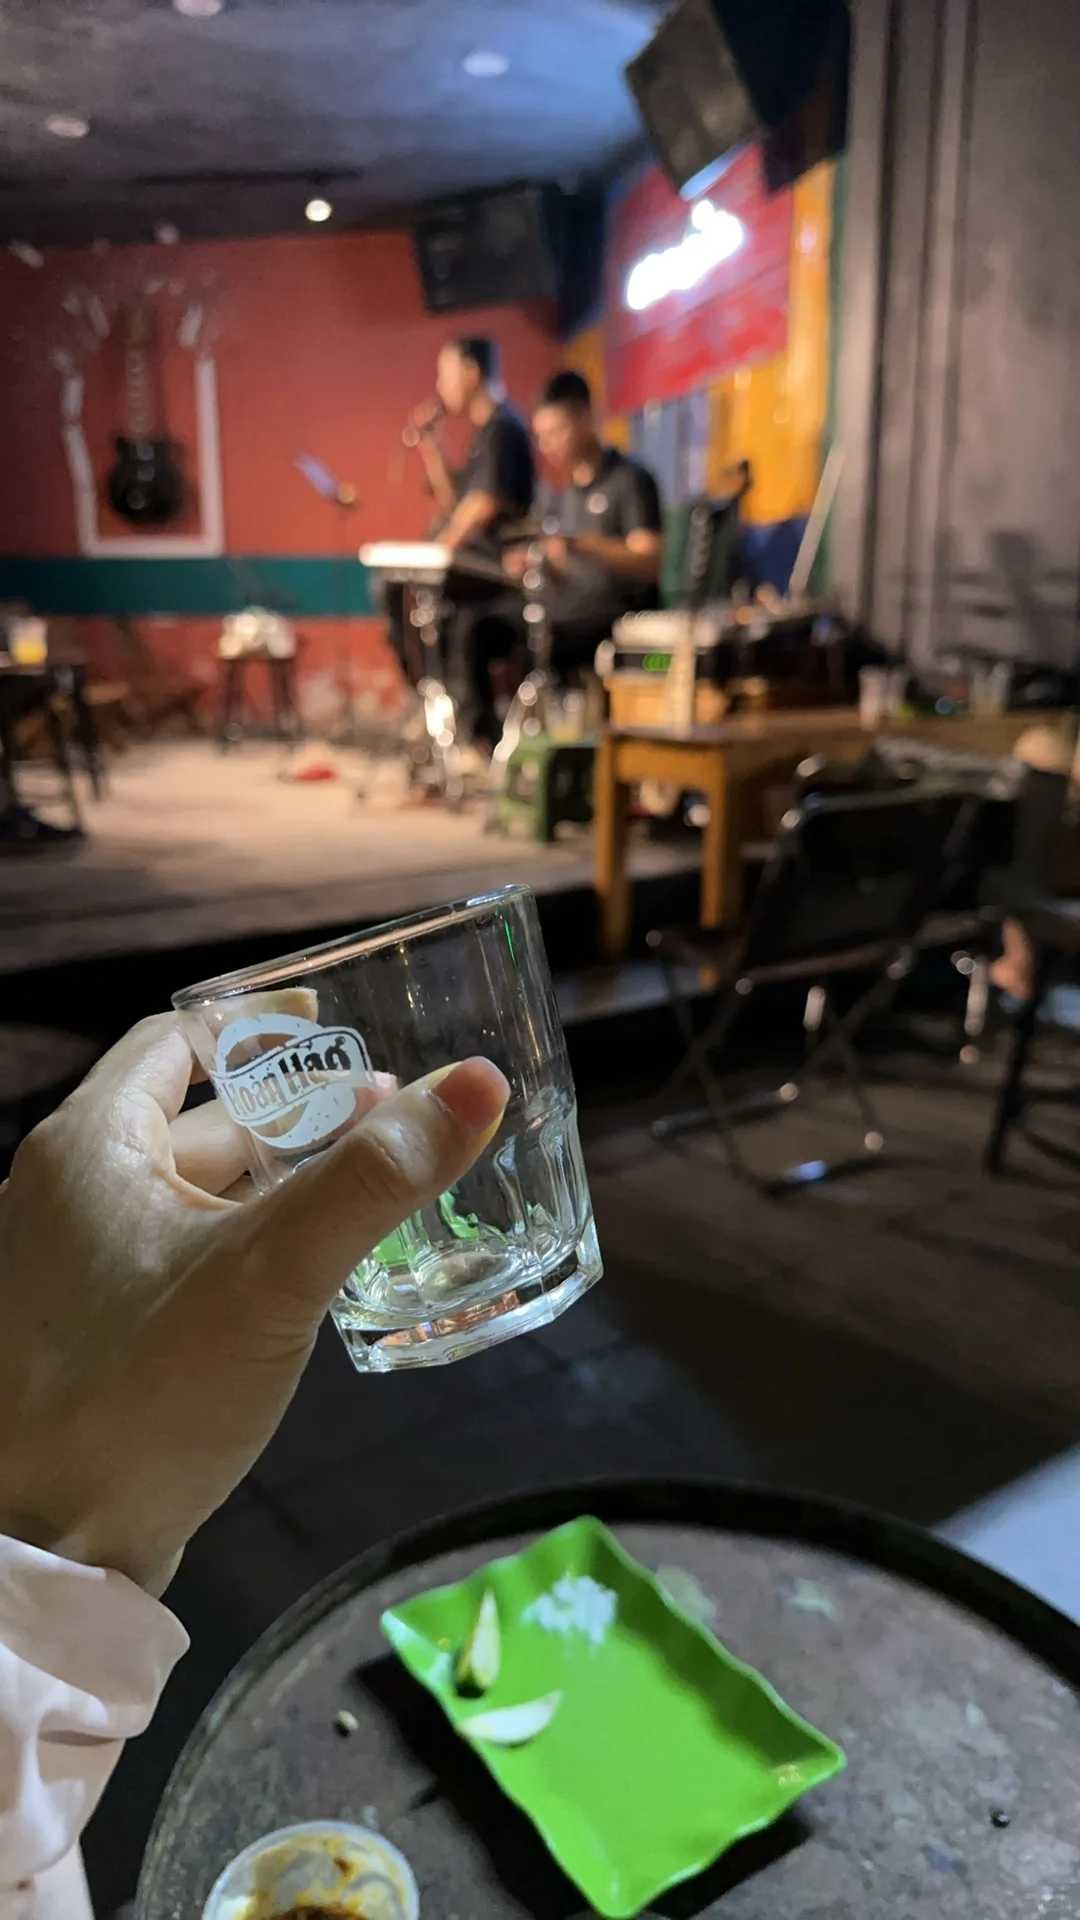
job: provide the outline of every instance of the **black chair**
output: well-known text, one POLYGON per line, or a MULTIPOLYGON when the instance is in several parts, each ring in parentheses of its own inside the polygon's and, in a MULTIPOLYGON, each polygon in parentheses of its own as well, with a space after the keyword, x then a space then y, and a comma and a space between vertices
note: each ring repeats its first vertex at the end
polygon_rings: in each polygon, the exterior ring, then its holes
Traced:
POLYGON ((67 661, 57 660, 54 665, 58 699, 62 707, 61 719, 69 724, 80 751, 84 768, 95 801, 103 798, 107 788, 107 777, 101 737, 97 722, 86 664, 76 660, 67 661))
POLYGON ((660 1140, 711 1122, 719 1128, 732 1170, 751 1176, 736 1135, 735 1121, 748 1112, 780 1111, 804 1096, 806 1085, 836 1061, 843 1067, 863 1128, 863 1152, 837 1163, 813 1161, 760 1184, 774 1193, 878 1160, 885 1136, 860 1068, 855 1042, 867 1022, 889 1005, 915 961, 919 933, 929 911, 963 860, 981 803, 978 797, 924 782, 905 791, 863 792, 828 798, 811 796, 786 816, 743 935, 706 931, 652 933, 648 942, 663 962, 671 1003, 688 1051, 664 1091, 671 1096, 690 1079, 699 1082, 706 1105, 660 1119, 652 1130, 660 1140), (725 1099, 718 1075, 739 1017, 762 988, 785 985, 806 987, 804 1020, 807 1048, 798 1078, 785 1081, 777 1091, 732 1105, 725 1099), (680 987, 679 970, 689 967, 708 977, 719 998, 702 1031, 695 1036, 689 1007, 680 987), (855 996, 843 1012, 835 1010, 830 994, 843 979, 853 983, 855 996))
POLYGON ((82 835, 83 826, 57 693, 63 691, 55 670, 48 666, 33 668, 9 665, 0 667, 0 815, 4 823, 3 844, 7 849, 30 850, 82 835), (33 720, 40 721, 70 818, 70 826, 60 830, 41 822, 22 802, 17 779, 20 730, 33 720))
POLYGON ((961 790, 981 802, 965 844, 964 856, 943 878, 943 889, 921 925, 916 944, 920 954, 947 953, 953 968, 966 983, 960 1012, 958 1058, 965 1068, 978 1064, 991 1008, 990 969, 999 945, 1000 923, 1017 895, 1030 900, 1034 876, 1042 876, 1039 892, 1051 885, 1047 860, 1065 801, 1067 777, 1035 770, 1008 756, 981 755, 885 737, 855 763, 835 764, 818 755, 802 762, 796 772, 796 799, 858 791, 900 791, 927 779, 961 790))
POLYGON ((698 608, 711 601, 725 601, 729 596, 737 574, 741 501, 752 483, 748 463, 743 463, 736 487, 728 496, 716 498, 701 496, 668 510, 664 518, 660 597, 662 606, 698 608))

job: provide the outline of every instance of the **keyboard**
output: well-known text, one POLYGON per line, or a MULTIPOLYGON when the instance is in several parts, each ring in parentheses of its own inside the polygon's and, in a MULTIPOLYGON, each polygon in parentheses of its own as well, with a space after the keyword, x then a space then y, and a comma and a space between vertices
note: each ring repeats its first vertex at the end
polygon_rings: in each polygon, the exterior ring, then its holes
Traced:
POLYGON ((414 542, 380 541, 360 547, 359 558, 364 565, 372 569, 400 575, 432 574, 443 577, 449 569, 453 557, 446 547, 434 542, 414 542))
POLYGON ((418 586, 440 586, 445 582, 455 583, 482 582, 499 585, 512 592, 520 589, 504 572, 498 561, 466 549, 451 550, 436 542, 405 542, 383 541, 364 545, 359 551, 359 559, 369 569, 379 572, 389 583, 418 586))

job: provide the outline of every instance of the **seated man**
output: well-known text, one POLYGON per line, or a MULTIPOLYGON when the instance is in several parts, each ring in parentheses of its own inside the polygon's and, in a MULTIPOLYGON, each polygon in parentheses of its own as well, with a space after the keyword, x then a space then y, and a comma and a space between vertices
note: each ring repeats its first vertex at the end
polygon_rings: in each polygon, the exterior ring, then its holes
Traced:
MULTIPOLYGON (((613 622, 624 614, 657 606, 662 551, 660 498, 654 478, 645 468, 599 438, 588 384, 580 374, 567 371, 553 376, 542 394, 533 421, 538 451, 553 474, 554 483, 541 489, 538 505, 544 528, 545 580, 541 595, 551 623, 553 663, 560 668, 590 665, 597 645, 610 634, 613 622)), ((516 552, 508 563, 516 572, 524 569, 516 552)))

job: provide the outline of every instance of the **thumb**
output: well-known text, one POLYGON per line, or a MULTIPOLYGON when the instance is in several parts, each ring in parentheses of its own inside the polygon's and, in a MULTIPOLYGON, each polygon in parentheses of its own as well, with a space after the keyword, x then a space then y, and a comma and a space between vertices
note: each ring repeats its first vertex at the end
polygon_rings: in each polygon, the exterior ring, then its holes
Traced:
POLYGON ((345 1138, 270 1194, 246 1204, 218 1229, 241 1238, 234 1276, 255 1287, 264 1309, 270 1305, 278 1324, 295 1313, 299 1331, 313 1331, 334 1296, 358 1261, 413 1213, 434 1200, 461 1177, 491 1139, 500 1124, 510 1092, 505 1076, 490 1061, 476 1057, 440 1070, 377 1103, 345 1138))

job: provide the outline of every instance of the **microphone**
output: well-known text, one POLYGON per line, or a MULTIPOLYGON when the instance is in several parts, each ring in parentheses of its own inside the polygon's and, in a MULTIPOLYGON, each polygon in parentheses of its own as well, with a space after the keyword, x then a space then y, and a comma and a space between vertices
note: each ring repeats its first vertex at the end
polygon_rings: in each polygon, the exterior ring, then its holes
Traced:
POLYGON ((406 424, 401 435, 402 444, 407 448, 414 449, 419 446, 421 439, 430 433, 446 415, 446 406, 437 398, 432 404, 424 425, 419 427, 411 418, 406 424))

